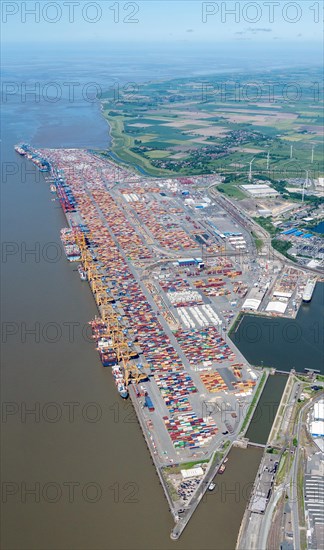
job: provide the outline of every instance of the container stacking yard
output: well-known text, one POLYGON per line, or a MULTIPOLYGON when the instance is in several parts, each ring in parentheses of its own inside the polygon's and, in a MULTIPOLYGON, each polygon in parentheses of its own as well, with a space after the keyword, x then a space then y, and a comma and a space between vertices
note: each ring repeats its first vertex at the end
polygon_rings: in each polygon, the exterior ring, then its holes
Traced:
MULTIPOLYGON (((259 373, 255 373, 229 341, 225 341, 225 331, 235 314, 230 304, 244 299, 252 274, 244 273, 238 261, 221 255, 224 248, 221 238, 209 226, 208 216, 213 216, 212 205, 202 209, 191 209, 184 204, 183 185, 188 186, 190 181, 145 179, 99 156, 83 150, 49 149, 37 151, 37 156, 48 169, 47 179, 66 215, 68 227, 61 230, 61 238, 68 261, 79 261, 78 271, 81 280, 88 282, 98 308, 98 315, 91 322, 94 344, 102 364, 112 371, 111 381, 122 398, 131 397, 155 464, 160 472, 164 469, 186 461, 206 463, 225 442, 223 431, 229 432, 229 423, 222 413, 222 402, 233 411, 239 411, 243 400, 250 403, 259 373), (203 258, 200 241, 207 238, 210 257, 203 258)), ((172 500, 166 483, 164 487, 175 517, 179 508, 184 506, 179 491, 177 499, 172 500)), ((229 433, 236 434, 243 418, 233 413, 229 433)), ((230 253, 237 256, 239 252, 233 246, 230 253)), ((200 179, 195 177, 195 185, 199 187, 200 179)), ((197 489, 203 481, 199 477, 197 489)), ((28 154, 34 155, 31 147, 28 154)))

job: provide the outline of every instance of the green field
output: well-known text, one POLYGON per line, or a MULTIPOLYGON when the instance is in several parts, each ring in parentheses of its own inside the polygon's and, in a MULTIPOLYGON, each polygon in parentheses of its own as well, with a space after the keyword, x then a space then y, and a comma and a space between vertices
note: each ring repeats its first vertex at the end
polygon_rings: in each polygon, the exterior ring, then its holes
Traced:
MULTIPOLYGON (((121 159, 154 175, 189 175, 215 172, 236 175, 246 179, 250 160, 254 157, 253 168, 255 176, 265 175, 274 180, 301 177, 308 169, 312 178, 324 173, 322 153, 323 91, 314 87, 314 82, 321 82, 321 71, 315 68, 307 70, 266 71, 264 75, 238 73, 196 78, 184 78, 165 81, 143 83, 137 90, 120 89, 117 98, 109 91, 102 96, 103 113, 111 126, 112 150, 121 159), (295 95, 287 91, 296 89, 297 82, 300 94, 295 95), (270 155, 267 171, 267 151, 270 155)), ((240 199, 240 192, 233 186, 225 191, 240 199)))
POLYGON ((240 190, 238 186, 231 184, 222 184, 217 187, 217 190, 222 193, 226 194, 228 197, 238 199, 238 200, 246 198, 246 195, 240 190))
POLYGON ((271 243, 272 247, 285 256, 291 260, 295 262, 297 261, 295 257, 291 256, 288 252, 291 247, 292 247, 292 243, 284 241, 277 239, 272 239, 271 243))

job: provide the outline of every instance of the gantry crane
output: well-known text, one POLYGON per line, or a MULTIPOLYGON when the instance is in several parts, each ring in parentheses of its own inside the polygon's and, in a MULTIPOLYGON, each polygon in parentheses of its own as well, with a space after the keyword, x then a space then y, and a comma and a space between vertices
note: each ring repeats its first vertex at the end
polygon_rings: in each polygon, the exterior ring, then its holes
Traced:
POLYGON ((124 382, 126 386, 133 380, 137 384, 147 379, 147 375, 139 370, 135 364, 130 362, 131 357, 129 351, 124 351, 122 355, 121 361, 124 372, 124 382))
POLYGON ((123 327, 120 323, 118 318, 118 314, 110 304, 115 299, 107 294, 105 285, 102 280, 102 276, 98 271, 88 247, 84 233, 78 228, 74 228, 74 233, 76 242, 80 248, 82 264, 87 274, 88 280, 96 300, 97 305, 101 307, 101 318, 103 326, 107 328, 99 332, 101 338, 105 337, 111 340, 111 346, 116 353, 118 362, 121 363, 124 373, 125 386, 129 384, 132 379, 136 384, 148 378, 147 375, 141 372, 135 364, 131 362, 132 358, 137 357, 138 353, 130 348, 123 327))

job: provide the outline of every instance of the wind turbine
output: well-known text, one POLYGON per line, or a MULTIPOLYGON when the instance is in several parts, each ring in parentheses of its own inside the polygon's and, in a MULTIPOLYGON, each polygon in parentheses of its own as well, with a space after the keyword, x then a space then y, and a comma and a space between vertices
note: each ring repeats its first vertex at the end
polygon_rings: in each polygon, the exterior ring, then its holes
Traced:
POLYGON ((268 151, 267 156, 267 170, 269 170, 269 165, 270 155, 270 151, 268 151))
POLYGON ((312 146, 311 159, 311 163, 313 163, 314 159, 314 146, 312 146))
POLYGON ((290 159, 294 158, 293 157, 293 145, 291 145, 290 148, 290 159))

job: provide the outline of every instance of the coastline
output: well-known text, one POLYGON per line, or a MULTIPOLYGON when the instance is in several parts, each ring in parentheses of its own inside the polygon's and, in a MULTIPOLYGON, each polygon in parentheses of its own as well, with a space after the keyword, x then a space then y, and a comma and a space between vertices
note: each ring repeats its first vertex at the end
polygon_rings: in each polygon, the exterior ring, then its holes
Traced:
POLYGON ((113 161, 125 166, 129 169, 133 169, 137 173, 141 174, 145 176, 154 178, 163 177, 178 177, 181 175, 167 170, 155 169, 154 167, 150 167, 151 171, 147 171, 147 167, 137 163, 128 158, 127 156, 134 157, 145 165, 144 159, 143 161, 141 157, 129 151, 126 152, 126 158, 120 157, 120 152, 116 144, 116 140, 123 139, 121 135, 114 135, 114 130, 116 130, 111 122, 112 118, 104 115, 104 108, 102 100, 99 99, 100 105, 100 111, 102 116, 107 123, 109 127, 108 133, 110 140, 110 150, 107 150, 107 154, 111 157, 113 161))

